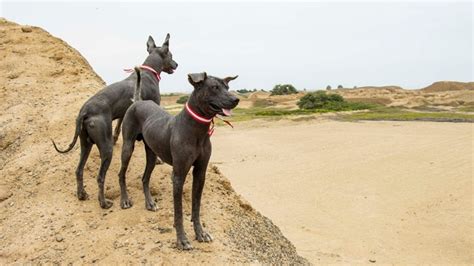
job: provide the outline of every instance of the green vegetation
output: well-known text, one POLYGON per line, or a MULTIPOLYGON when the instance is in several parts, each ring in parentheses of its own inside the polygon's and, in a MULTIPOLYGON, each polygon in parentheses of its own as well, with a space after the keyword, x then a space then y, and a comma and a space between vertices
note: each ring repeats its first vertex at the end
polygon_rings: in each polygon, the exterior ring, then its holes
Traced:
POLYGON ((298 92, 294 86, 290 84, 277 84, 279 85, 275 85, 273 89, 271 91, 271 95, 285 95, 294 94, 298 93, 298 92))
POLYGON ((392 107, 379 107, 371 110, 367 112, 360 112, 348 114, 345 114, 341 116, 343 120, 351 121, 360 120, 373 120, 378 121, 382 120, 401 121, 424 121, 447 122, 474 122, 474 114, 468 114, 448 112, 415 112, 404 109, 392 107))
POLYGON ((474 104, 470 103, 470 104, 462 106, 457 108, 458 111, 465 112, 474 112, 474 104))
POLYGON ((239 89, 235 91, 241 94, 249 93, 251 92, 255 92, 258 90, 256 89, 251 90, 245 89, 239 89))
POLYGON ((322 109, 332 111, 346 111, 357 110, 370 109, 375 107, 377 105, 367 103, 351 102, 346 102, 342 96, 337 94, 328 94, 324 91, 317 91, 315 92, 308 93, 300 99, 297 103, 298 107, 303 110, 322 109))
POLYGON ((179 98, 178 99, 176 102, 176 103, 181 104, 182 104, 186 103, 189 98, 189 96, 187 95, 183 95, 185 96, 182 96, 179 98))
POLYGON ((232 121, 243 121, 255 119, 279 119, 284 118, 288 116, 305 115, 310 115, 314 114, 330 112, 329 110, 301 110, 299 109, 293 110, 278 108, 268 108, 254 107, 252 108, 237 108, 233 110, 234 115, 229 119, 232 121))

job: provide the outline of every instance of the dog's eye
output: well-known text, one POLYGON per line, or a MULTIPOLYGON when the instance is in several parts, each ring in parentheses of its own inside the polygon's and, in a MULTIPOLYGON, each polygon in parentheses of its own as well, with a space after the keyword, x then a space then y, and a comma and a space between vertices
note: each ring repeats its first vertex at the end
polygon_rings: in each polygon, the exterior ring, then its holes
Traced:
POLYGON ((215 90, 218 90, 220 88, 217 86, 213 86, 214 91, 215 90))

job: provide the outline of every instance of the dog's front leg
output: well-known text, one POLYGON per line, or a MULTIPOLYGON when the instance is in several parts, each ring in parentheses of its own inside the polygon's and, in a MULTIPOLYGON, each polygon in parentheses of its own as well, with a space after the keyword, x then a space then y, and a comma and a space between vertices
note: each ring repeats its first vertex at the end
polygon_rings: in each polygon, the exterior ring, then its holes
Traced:
POLYGON ((206 172, 207 167, 209 158, 199 161, 197 161, 194 167, 193 172, 192 202, 192 220, 196 238, 200 242, 212 242, 212 236, 207 232, 203 230, 200 219, 200 212, 201 198, 205 182, 206 172))
POLYGON ((182 203, 183 187, 185 180, 187 172, 176 171, 176 169, 173 169, 173 189, 174 211, 174 224, 176 232, 177 238, 177 248, 184 250, 190 250, 193 248, 186 235, 184 230, 183 221, 182 203))

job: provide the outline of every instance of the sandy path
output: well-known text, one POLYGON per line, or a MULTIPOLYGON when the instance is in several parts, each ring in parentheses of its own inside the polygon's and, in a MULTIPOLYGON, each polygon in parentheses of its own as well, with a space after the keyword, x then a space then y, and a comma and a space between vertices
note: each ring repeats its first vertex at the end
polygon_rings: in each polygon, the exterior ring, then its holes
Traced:
POLYGON ((355 123, 328 121, 296 122, 239 123, 234 130, 219 126, 213 137, 213 160, 230 180, 235 189, 251 202, 254 207, 273 220, 295 245, 299 253, 314 263, 329 262, 367 263, 374 260, 379 263, 473 263, 474 237, 473 208, 473 125, 464 123, 398 122, 367 122, 355 123))

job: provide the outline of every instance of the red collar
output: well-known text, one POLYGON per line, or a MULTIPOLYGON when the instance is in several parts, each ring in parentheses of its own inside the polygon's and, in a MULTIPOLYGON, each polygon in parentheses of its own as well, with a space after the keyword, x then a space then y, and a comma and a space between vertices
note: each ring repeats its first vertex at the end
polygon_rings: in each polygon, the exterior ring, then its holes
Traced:
MULTIPOLYGON (((154 75, 157 79, 159 81, 161 80, 160 73, 161 72, 158 72, 151 67, 146 65, 141 65, 139 66, 141 69, 145 69, 153 73, 154 75)), ((130 73, 134 72, 134 69, 124 69, 125 72, 130 73)))
MULTIPOLYGON (((186 110, 191 117, 196 121, 204 124, 208 124, 209 125, 208 134, 211 137, 214 131, 214 117, 212 117, 208 119, 199 115, 191 109, 191 108, 188 103, 189 102, 186 102, 185 107, 186 110)), ((214 116, 220 119, 227 124, 233 128, 233 125, 228 121, 221 118, 217 116, 214 116)))
POLYGON ((146 65, 141 65, 140 68, 145 69, 153 73, 159 82, 161 80, 160 73, 158 72, 152 68, 146 65))
POLYGON ((193 119, 201 123, 208 124, 212 123, 214 117, 212 117, 208 119, 203 117, 199 115, 191 109, 188 103, 189 102, 186 102, 185 107, 188 114, 190 114, 193 119))

